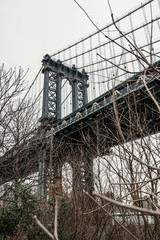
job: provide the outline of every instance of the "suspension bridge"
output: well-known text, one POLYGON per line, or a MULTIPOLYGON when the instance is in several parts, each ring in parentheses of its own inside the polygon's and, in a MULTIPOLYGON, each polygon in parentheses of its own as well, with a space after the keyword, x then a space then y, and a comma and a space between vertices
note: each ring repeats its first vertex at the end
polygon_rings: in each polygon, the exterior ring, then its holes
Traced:
MULTIPOLYGON (((22 101, 32 97, 32 102, 36 102, 39 114, 39 120, 40 126, 36 133, 20 151, 13 149, 7 153, 2 158, 1 163, 0 179, 2 183, 13 179, 16 171, 13 163, 21 156, 21 161, 18 161, 19 177, 39 171, 39 195, 45 196, 45 177, 54 174, 51 181, 55 182, 61 179, 61 170, 62 166, 65 162, 69 162, 73 169, 73 174, 74 184, 77 189, 85 189, 91 193, 94 187, 93 166, 93 160, 99 154, 102 156, 109 153, 109 149, 118 143, 114 140, 119 139, 119 143, 123 143, 131 140, 128 134, 131 123, 130 113, 137 110, 141 124, 147 125, 147 131, 143 133, 143 137, 147 135, 159 132, 159 113, 156 104, 155 99, 159 99, 160 93, 160 74, 159 45, 160 39, 157 33, 160 31, 160 16, 155 14, 160 7, 160 0, 148 0, 118 18, 114 19, 108 24, 101 29, 97 28, 95 32, 75 43, 51 55, 46 54, 42 61, 42 66, 36 77, 28 89, 22 101), (122 133, 118 132, 115 122, 117 120, 116 111, 122 120, 120 126, 122 133), (44 78, 44 84, 42 85, 39 80, 42 73, 44 78), (33 160, 30 167, 27 166, 29 158, 33 160), (137 25, 136 18, 144 20, 137 25), (79 162, 80 168, 78 169, 75 162, 79 162), (95 151, 95 146, 98 146, 98 152, 95 151), (88 143, 90 146, 90 152, 88 149, 88 143), (79 147, 81 141, 83 146, 79 147), (72 154, 74 149, 74 160, 72 154)), ((140 137, 140 133, 135 131, 133 138, 136 139, 140 137)))

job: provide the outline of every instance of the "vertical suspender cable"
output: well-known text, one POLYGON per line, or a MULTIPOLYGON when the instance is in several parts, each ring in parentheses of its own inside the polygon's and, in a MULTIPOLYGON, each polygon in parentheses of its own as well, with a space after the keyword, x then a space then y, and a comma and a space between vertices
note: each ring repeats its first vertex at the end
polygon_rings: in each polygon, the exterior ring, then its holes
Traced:
MULTIPOLYGON (((100 78, 100 82, 101 82, 103 83, 97 85, 99 85, 99 95, 103 93, 104 88, 103 79, 103 70, 100 71, 100 72, 102 76, 100 78), (101 80, 102 78, 102 82, 101 80)), ((101 37, 100 39, 101 33, 98 33, 98 41, 99 47, 101 44, 101 37)), ((103 65, 102 60, 100 64, 99 63, 100 69, 103 69, 103 65)), ((102 56, 102 51, 101 47, 100 46, 99 50, 100 55, 102 56)))
POLYGON ((114 75, 113 87, 115 87, 116 77, 116 71, 118 67, 117 65, 115 55, 116 57, 115 48, 115 43, 113 42, 112 41, 111 46, 114 58, 113 57, 113 61, 116 66, 116 68, 114 65, 113 70, 113 77, 114 75))
MULTIPOLYGON (((146 38, 147 40, 148 45, 150 40, 150 35, 149 26, 147 25, 142 29, 144 29, 146 38)), ((144 17, 145 23, 147 23, 147 19, 145 10, 146 9, 142 8, 143 15, 144 17)))
POLYGON ((154 52, 153 43, 153 24, 155 23, 152 22, 153 16, 152 7, 152 3, 150 3, 150 10, 151 16, 150 14, 151 23, 150 38, 150 63, 152 64, 153 61, 156 61, 155 57, 153 53, 154 53, 153 50, 154 52))
POLYGON ((85 53, 84 45, 84 41, 82 41, 82 54, 83 52, 82 59, 82 68, 84 68, 85 64, 85 55, 84 51, 85 53))
MULTIPOLYGON (((98 65, 99 58, 97 54, 97 49, 96 51, 96 60, 97 64, 96 62, 97 69, 96 76, 96 83, 97 81, 100 82, 99 68, 99 63, 98 65)), ((97 86, 93 89, 95 89, 95 97, 99 96, 100 94, 100 87, 98 86, 101 84, 97 84, 99 85, 97 86)))
MULTIPOLYGON (((136 43, 135 34, 134 33, 133 26, 132 15, 130 14, 129 16, 130 24, 132 32, 132 38, 135 45, 136 43)), ((135 69, 134 61, 133 60, 133 56, 134 55, 130 54, 132 66, 132 67, 133 72, 137 71, 135 69)))
MULTIPOLYGON (((107 84, 105 79, 105 91, 109 90, 109 79, 108 68, 108 64, 106 60, 104 63, 105 67, 105 71, 106 73, 104 73, 104 77, 105 75, 106 74, 106 79, 108 79, 107 84)), ((106 49, 107 49, 105 45, 104 44, 103 49, 104 58, 107 59, 107 53, 106 49)))
POLYGON ((77 58, 78 53, 77 48, 77 43, 75 46, 75 52, 76 64, 76 68, 78 68, 78 56, 77 58))
MULTIPOLYGON (((113 75, 114 68, 112 64, 110 69, 112 69, 110 70, 109 76, 111 79, 113 76, 112 76, 113 75)), ((112 57, 113 56, 113 53, 112 53, 112 47, 111 47, 111 43, 109 43, 109 51, 110 51, 110 57, 112 57)), ((113 83, 112 82, 111 83, 109 78, 109 89, 113 87, 113 83), (112 84, 112 85, 111 84, 112 84), (110 86, 111 85, 111 86, 110 86)), ((108 31, 108 35, 110 39, 110 31, 108 31)))
MULTIPOLYGON (((132 33, 132 36, 134 44, 136 45, 136 39, 135 32, 133 24, 132 18, 130 15, 130 21, 132 33)), ((135 63, 138 64, 139 71, 141 71, 141 66, 140 62, 136 60, 135 63)), ((134 65, 133 60, 134 62, 133 58, 133 54, 130 53, 131 58, 132 62, 132 67, 134 65)), ((137 70, 134 66, 133 68, 136 73, 137 70)))
MULTIPOLYGON (((148 45, 148 47, 150 54, 150 62, 152 65, 152 35, 149 29, 148 23, 144 28, 147 41, 148 45)), ((142 8, 142 10, 145 22, 147 22, 146 11, 145 13, 145 8, 142 8)), ((152 30, 153 23, 152 21, 151 24, 151 28, 152 30)), ((152 16, 152 13, 151 14, 152 16)))
MULTIPOLYGON (((93 64, 93 51, 91 51, 90 54, 90 59, 91 63, 90 61, 91 66, 90 64, 90 70, 93 81, 93 83, 91 83, 91 89, 90 87, 91 93, 90 100, 91 100, 95 98, 95 82, 94 84, 95 80, 95 75, 93 73, 94 69, 93 64), (93 88, 93 92, 92 90, 93 88)), ((90 37, 90 49, 92 49, 92 37, 90 37)))
MULTIPOLYGON (((127 70, 127 54, 125 50, 123 49, 122 48, 122 52, 120 56, 119 63, 119 64, 122 63, 123 65, 124 70, 127 70)), ((124 39, 120 34, 120 42, 123 48, 125 47, 124 40, 124 39)), ((117 69, 116 76, 117 80, 122 80, 118 78, 118 72, 121 70, 117 69)), ((118 21, 117 24, 118 27, 121 31, 120 25, 120 21, 118 21)), ((127 74, 128 75, 127 73, 126 73, 126 78, 128 78, 127 74)))

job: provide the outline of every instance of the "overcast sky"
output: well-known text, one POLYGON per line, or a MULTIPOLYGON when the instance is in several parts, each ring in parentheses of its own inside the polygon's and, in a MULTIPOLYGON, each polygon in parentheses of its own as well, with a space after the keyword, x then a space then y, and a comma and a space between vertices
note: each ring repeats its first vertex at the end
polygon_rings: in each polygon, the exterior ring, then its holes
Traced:
MULTIPOLYGON (((34 78, 40 67, 43 56, 47 53, 52 54, 56 51, 65 47, 82 38, 95 30, 94 28, 82 11, 73 0, 0 0, 0 28, 1 32, 0 51, 0 66, 3 62, 5 64, 5 68, 22 66, 25 70, 29 68, 29 73, 27 76, 30 80, 34 78)), ((77 0, 85 9, 96 24, 100 27, 104 25, 111 20, 109 8, 106 0, 77 0)), ((114 16, 117 17, 127 11, 141 3, 141 0, 110 0, 114 16)))

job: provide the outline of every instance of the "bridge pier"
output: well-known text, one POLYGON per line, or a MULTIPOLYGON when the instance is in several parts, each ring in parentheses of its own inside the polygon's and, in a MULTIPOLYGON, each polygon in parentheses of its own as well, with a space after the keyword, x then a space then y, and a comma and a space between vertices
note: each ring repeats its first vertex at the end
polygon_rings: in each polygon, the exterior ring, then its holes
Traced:
POLYGON ((39 154, 38 175, 38 196, 40 200, 45 198, 49 195, 50 197, 54 199, 56 195, 62 195, 62 168, 64 164, 68 162, 72 168, 72 191, 77 200, 85 204, 85 202, 88 202, 89 198, 84 197, 84 191, 92 195, 94 188, 93 165, 93 157, 91 153, 87 151, 85 147, 81 145, 77 146, 72 143, 66 145, 65 142, 61 145, 65 146, 59 152, 57 143, 54 143, 54 150, 51 155, 50 150, 51 149, 47 149, 47 143, 46 145, 39 154))
POLYGON ((86 207, 90 201, 89 198, 84 195, 84 191, 87 192, 92 195, 92 194, 94 190, 94 186, 93 169, 93 160, 90 156, 86 156, 86 152, 85 149, 81 148, 74 156, 72 159, 73 177, 73 192, 78 203, 79 204, 85 207, 86 207))
POLYGON ((84 175, 85 181, 85 185, 84 190, 90 194, 92 195, 92 194, 94 190, 94 183, 93 168, 93 159, 91 158, 86 158, 85 161, 84 167, 85 173, 85 177, 84 175))

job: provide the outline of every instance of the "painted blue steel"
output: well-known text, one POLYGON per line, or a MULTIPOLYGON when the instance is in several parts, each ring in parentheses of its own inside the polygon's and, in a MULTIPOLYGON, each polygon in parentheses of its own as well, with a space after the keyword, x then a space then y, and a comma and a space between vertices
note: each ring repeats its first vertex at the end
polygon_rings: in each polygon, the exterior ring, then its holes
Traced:
MULTIPOLYGON (((115 89, 110 90, 112 91, 107 92, 101 96, 84 106, 76 112, 72 113, 64 118, 60 123, 55 126, 54 132, 55 134, 82 120, 86 118, 87 119, 92 116, 92 114, 100 112, 103 109, 111 104, 113 104, 113 101, 112 94, 115 89), (94 107, 93 108, 94 103, 96 103, 98 104, 94 107), (77 112, 79 112, 79 114, 77 117, 77 112)), ((144 88, 144 83, 142 83, 138 85, 137 82, 136 82, 131 83, 130 81, 130 85, 128 87, 126 86, 122 88, 121 84, 120 86, 119 84, 120 93, 121 94, 114 99, 117 101, 125 97, 133 92, 140 90, 143 88, 144 88)), ((151 78, 150 83, 153 82, 158 81, 154 79, 152 79, 151 78)), ((158 79, 160 79, 160 75, 155 77, 158 79)), ((160 91, 159 88, 158 91, 160 91)))
POLYGON ((43 102, 42 111, 42 119, 47 118, 55 118, 58 120, 62 119, 61 118, 62 92, 62 79, 67 79, 69 82, 72 88, 72 110, 73 112, 88 103, 88 98, 87 91, 88 83, 87 85, 88 76, 84 69, 83 68, 82 72, 78 71, 74 64, 71 68, 63 64, 60 60, 56 60, 52 59, 49 55, 45 55, 43 60, 42 61, 43 65, 44 81, 43 102))
POLYGON ((44 76, 44 83, 43 98, 42 112, 42 116, 45 118, 49 117, 48 116, 48 99, 49 83, 49 71, 45 71, 44 76))
MULTIPOLYGON (((95 123, 95 121, 100 121, 105 118, 107 119, 110 115, 110 112, 104 111, 103 110, 111 109, 113 102, 112 94, 115 89, 111 89, 113 90, 107 92, 100 97, 97 98, 93 101, 87 104, 81 108, 77 110, 60 121, 53 125, 56 142, 60 140, 62 136, 66 135, 66 136, 79 131, 79 129, 85 128, 95 123), (104 114, 100 115, 101 111, 104 114), (95 105, 93 104, 98 103, 95 105)), ((128 80, 124 83, 117 86, 118 92, 119 90, 121 94, 115 97, 115 100, 118 101, 126 97, 127 98, 131 93, 135 92, 139 93, 139 98, 136 100, 137 104, 141 102, 151 103, 152 102, 149 95, 143 93, 146 89, 143 83, 139 84, 136 80, 138 79, 139 75, 135 75, 134 79, 133 81, 128 80), (131 84, 127 87, 128 82, 131 84)), ((36 143, 36 147, 38 143, 41 145, 42 139, 36 136, 32 138, 28 141, 28 143, 20 150, 25 152, 28 158, 33 158, 34 154, 31 149, 30 146, 36 143), (28 153, 27 151, 28 148, 28 153)), ((151 78, 148 83, 148 86, 154 87, 154 93, 158 98, 160 95, 160 74, 155 78, 151 78)), ((7 165, 8 159, 15 157, 17 153, 17 149, 13 150, 6 155, 7 157, 4 156, 1 161, 7 165)), ((43 168, 43 161, 39 162, 39 181, 43 180, 44 175, 43 168)), ((127 104, 120 109, 119 110, 121 111, 128 108, 127 104)), ((49 133, 45 135, 44 134, 43 139, 50 137, 50 133, 49 133)), ((43 186, 42 185, 40 190, 43 197, 43 186)), ((43 160, 45 158, 42 154, 39 159, 43 160)), ((156 66, 155 67, 160 65, 160 61, 156 66)), ((158 131, 160 130, 160 126, 158 126, 158 131)), ((135 104, 133 102, 129 104, 135 104)), ((1 175, 3 174, 1 171, 1 175)))

